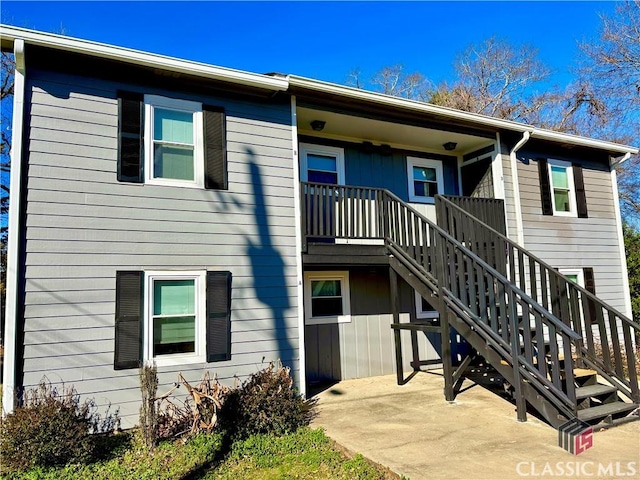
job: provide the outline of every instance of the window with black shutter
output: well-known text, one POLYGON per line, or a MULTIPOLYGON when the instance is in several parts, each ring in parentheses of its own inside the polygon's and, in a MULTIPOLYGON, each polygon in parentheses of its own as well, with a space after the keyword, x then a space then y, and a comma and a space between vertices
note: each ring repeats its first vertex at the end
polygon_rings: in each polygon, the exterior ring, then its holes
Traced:
POLYGON ((196 102, 153 95, 143 95, 138 93, 118 91, 119 126, 118 131, 118 160, 117 181, 228 190, 226 144, 226 118, 223 108, 209 106, 196 102))
POLYGON ((230 359, 231 343, 230 313, 231 293, 231 273, 226 271, 185 271, 181 272, 165 271, 118 271, 116 275, 116 308, 114 369, 138 368, 144 361, 153 361, 159 365, 176 365, 184 363, 221 361, 230 359))

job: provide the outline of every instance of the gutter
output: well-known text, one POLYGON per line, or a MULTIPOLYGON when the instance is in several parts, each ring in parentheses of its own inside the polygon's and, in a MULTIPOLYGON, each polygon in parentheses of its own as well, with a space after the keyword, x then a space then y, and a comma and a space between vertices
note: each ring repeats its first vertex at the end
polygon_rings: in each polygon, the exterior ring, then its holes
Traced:
POLYGON ((610 165, 611 169, 614 169, 620 165, 625 162, 630 158, 631 154, 632 153, 628 152, 625 154, 620 158, 610 162, 610 165))
POLYGON ((156 54, 84 40, 77 39, 10 26, 1 25, 0 30, 0 38, 3 44, 14 42, 21 38, 27 44, 72 52, 154 68, 162 68, 181 73, 221 81, 276 91, 285 91, 289 88, 287 79, 245 72, 227 68, 213 66, 203 63, 177 59, 172 57, 156 54))
POLYGON ((14 44, 15 67, 14 80, 14 96, 12 126, 12 144, 10 156, 11 161, 10 184, 10 200, 8 216, 8 231, 5 314, 3 383, 2 401, 3 415, 12 412, 15 406, 16 395, 17 365, 16 359, 18 331, 18 297, 19 291, 18 284, 20 276, 19 254, 21 237, 20 218, 22 207, 21 203, 22 193, 22 161, 24 124, 25 77, 26 73, 24 48, 26 43, 21 39, 15 39, 14 44))
POLYGON ((516 229, 517 243, 524 248, 524 233, 521 202, 519 185, 519 181, 517 169, 517 160, 516 155, 519 149, 527 143, 531 136, 530 131, 525 131, 522 137, 510 151, 510 159, 512 174, 512 181, 514 200, 514 204, 516 212, 516 229))

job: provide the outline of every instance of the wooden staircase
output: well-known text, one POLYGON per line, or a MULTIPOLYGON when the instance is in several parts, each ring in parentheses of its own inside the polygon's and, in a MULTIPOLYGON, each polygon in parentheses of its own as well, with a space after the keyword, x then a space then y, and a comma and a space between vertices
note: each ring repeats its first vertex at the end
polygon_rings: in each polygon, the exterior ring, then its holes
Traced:
MULTIPOLYGON (((454 371, 451 361, 449 328, 454 328, 511 386, 519 420, 526 421, 528 405, 534 408, 555 428, 576 417, 591 424, 613 425, 640 418, 629 414, 637 409, 640 402, 636 364, 635 336, 640 332, 640 326, 574 283, 448 198, 436 196, 437 225, 387 190, 333 185, 302 183, 303 241, 342 239, 383 239, 392 273, 401 277, 439 310, 445 399, 454 400, 456 386, 468 361, 454 371)), ((482 216, 483 209, 481 205, 473 212, 482 216)), ((476 199, 464 199, 467 204, 476 199)))

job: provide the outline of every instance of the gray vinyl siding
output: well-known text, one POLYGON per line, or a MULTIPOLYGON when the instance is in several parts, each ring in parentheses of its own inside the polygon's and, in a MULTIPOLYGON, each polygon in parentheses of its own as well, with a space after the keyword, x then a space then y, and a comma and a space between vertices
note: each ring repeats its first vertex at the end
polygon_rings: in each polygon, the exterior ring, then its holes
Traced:
POLYGON ((120 409, 124 427, 137 423, 140 394, 137 369, 114 371, 115 276, 117 270, 228 270, 232 272, 231 361, 160 368, 159 394, 167 391, 181 371, 189 381, 197 381, 207 369, 229 385, 235 376, 242 379, 270 361, 281 358, 299 382, 299 355, 295 234, 290 104, 286 102, 256 102, 148 89, 94 79, 29 70, 27 88, 29 161, 26 200, 24 347, 24 384, 28 389, 46 376, 50 382, 72 384, 82 395, 95 398, 98 404, 120 409), (120 89, 187 99, 226 108, 229 191, 221 191, 116 182, 118 116, 116 93, 120 89))
POLYGON ((443 167, 444 194, 455 195, 459 194, 457 158, 456 157, 394 149, 390 154, 384 155, 377 149, 372 152, 366 151, 361 147, 352 143, 324 140, 308 137, 301 139, 306 143, 334 146, 344 148, 345 164, 345 185, 388 189, 404 201, 409 201, 407 167, 407 157, 431 158, 442 161, 443 167))
MULTIPOLYGON (((517 232, 517 221, 516 219, 517 211, 515 203, 514 181, 514 177, 509 153, 501 153, 502 168, 503 172, 504 191, 505 211, 507 232, 507 236, 511 239, 518 241, 517 232)), ((501 152, 508 152, 508 146, 502 143, 501 152)))
POLYGON ((576 268, 593 267, 594 271, 596 294, 604 301, 622 312, 626 311, 622 280, 622 270, 610 170, 604 162, 569 157, 547 156, 525 150, 518 153, 518 171, 523 223, 525 248, 557 268, 576 268), (588 212, 588 218, 578 218, 562 216, 546 216, 542 214, 540 186, 537 161, 537 157, 552 158, 576 162, 582 164, 588 212))
MULTIPOLYGON (((389 278, 387 272, 373 269, 352 269, 349 274, 351 305, 351 322, 317 325, 307 325, 305 329, 307 377, 312 383, 316 381, 340 380, 386 375, 396 373, 394 336, 390 325, 394 322, 390 302, 389 278)), ((419 360, 439 361, 440 335, 417 332, 419 360)), ((415 317, 414 291, 401 279, 400 284, 401 322, 408 322, 415 317)), ((411 371, 413 356, 410 331, 402 331, 403 367, 404 371, 411 371)))

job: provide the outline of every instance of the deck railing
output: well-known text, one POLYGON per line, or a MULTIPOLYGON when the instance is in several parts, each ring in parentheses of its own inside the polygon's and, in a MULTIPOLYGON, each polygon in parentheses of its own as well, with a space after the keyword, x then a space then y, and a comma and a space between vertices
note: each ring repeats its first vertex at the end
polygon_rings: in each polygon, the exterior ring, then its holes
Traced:
MULTIPOLYGON (((574 415, 577 407, 573 374, 575 353, 579 350, 582 337, 560 321, 553 312, 544 308, 520 288, 468 247, 387 190, 378 189, 302 183, 303 235, 304 239, 345 238, 383 238, 389 252, 426 284, 436 289, 441 308, 445 306, 466 322, 512 366, 514 386, 519 419, 527 414, 522 384, 525 380, 566 415, 574 415), (522 315, 532 319, 531 327, 522 329, 522 315), (543 343, 549 345, 548 352, 542 347, 543 343)), ((445 391, 452 397, 452 376, 446 363, 449 334, 448 315, 442 314, 441 319, 443 338, 442 356, 445 367, 445 391)))
MULTIPOLYGON (((487 260, 503 264, 500 269, 511 283, 515 284, 524 292, 580 336, 578 351, 574 354, 585 366, 596 370, 635 402, 640 401, 636 360, 636 336, 640 330, 640 325, 601 300, 593 294, 561 274, 553 267, 477 218, 447 197, 436 196, 437 223, 458 241, 474 252, 484 252, 488 244, 494 247, 494 257, 487 260)), ((525 321, 530 317, 524 309, 521 313, 525 321)))

